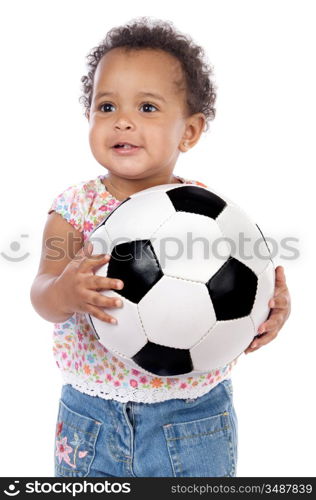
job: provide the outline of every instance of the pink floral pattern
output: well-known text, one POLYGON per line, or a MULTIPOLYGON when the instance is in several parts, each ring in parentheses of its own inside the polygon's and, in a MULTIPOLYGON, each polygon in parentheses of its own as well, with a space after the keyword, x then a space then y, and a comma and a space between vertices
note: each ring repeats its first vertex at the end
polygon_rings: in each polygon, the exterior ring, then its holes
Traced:
MULTIPOLYGON (((104 386, 111 386, 111 392, 115 395, 115 388, 130 389, 133 394, 133 400, 137 400, 136 390, 155 391, 155 397, 157 401, 157 390, 165 391, 177 389, 181 391, 191 389, 193 395, 195 389, 199 387, 213 386, 228 376, 237 359, 220 369, 196 376, 163 378, 149 375, 128 366, 120 359, 105 348, 96 338, 91 327, 83 313, 75 313, 70 319, 63 323, 54 323, 53 342, 53 352, 57 366, 63 373, 67 373, 81 387, 83 392, 89 393, 89 383, 95 393, 95 385, 99 384, 102 389, 98 395, 102 396, 104 386)), ((83 233, 84 241, 88 239, 90 234, 96 226, 100 224, 106 215, 112 211, 120 202, 107 191, 102 181, 105 175, 100 175, 95 179, 70 186, 55 198, 48 212, 55 211, 61 215, 74 227, 83 233)), ((59 442, 59 449, 58 454, 59 460, 67 461, 72 449, 64 439, 59 442)), ((191 181, 178 177, 181 182, 191 184, 206 186, 198 181, 191 181)))
POLYGON ((75 465, 71 463, 69 455, 73 450, 73 448, 68 445, 67 442, 67 437, 64 437, 59 440, 56 440, 56 455, 58 459, 60 464, 63 459, 69 466, 74 467, 75 467, 75 465))
POLYGON ((81 440, 76 432, 74 432, 73 441, 70 443, 73 444, 75 448, 72 448, 67 442, 67 436, 62 437, 61 435, 63 427, 63 422, 58 422, 56 432, 56 450, 55 454, 58 459, 60 465, 63 459, 66 464, 73 468, 77 468, 77 454, 80 459, 84 458, 87 455, 88 451, 78 451, 79 446, 82 444, 83 440, 81 440), (70 454, 74 451, 73 460, 73 464, 71 461, 70 454))

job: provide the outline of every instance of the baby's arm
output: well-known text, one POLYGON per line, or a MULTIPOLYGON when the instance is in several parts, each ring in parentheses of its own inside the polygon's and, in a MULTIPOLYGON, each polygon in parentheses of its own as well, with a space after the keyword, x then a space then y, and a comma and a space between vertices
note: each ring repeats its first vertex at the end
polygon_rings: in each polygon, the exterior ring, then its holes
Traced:
POLYGON ((119 289, 118 284, 122 281, 95 275, 93 271, 109 261, 110 256, 102 254, 92 256, 90 251, 83 244, 83 237, 81 232, 77 230, 59 214, 52 212, 48 217, 43 234, 41 258, 38 271, 31 288, 30 295, 32 305, 39 315, 48 321, 55 323, 63 323, 76 312, 87 312, 104 321, 111 322, 112 317, 102 309, 109 307, 118 307, 115 298, 105 297, 98 292, 102 289, 119 289))

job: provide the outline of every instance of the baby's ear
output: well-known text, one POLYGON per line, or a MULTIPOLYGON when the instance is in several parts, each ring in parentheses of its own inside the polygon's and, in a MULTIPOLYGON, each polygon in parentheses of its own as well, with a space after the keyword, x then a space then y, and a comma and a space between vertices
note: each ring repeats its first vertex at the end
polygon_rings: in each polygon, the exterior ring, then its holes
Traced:
POLYGON ((89 111, 86 111, 85 115, 89 122, 90 115, 89 111))

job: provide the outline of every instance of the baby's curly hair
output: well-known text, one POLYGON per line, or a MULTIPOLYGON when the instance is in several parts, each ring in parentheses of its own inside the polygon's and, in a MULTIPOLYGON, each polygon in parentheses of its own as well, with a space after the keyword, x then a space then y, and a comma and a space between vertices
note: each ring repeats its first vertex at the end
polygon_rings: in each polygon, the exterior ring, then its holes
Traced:
POLYGON ((123 46, 126 50, 136 50, 147 48, 164 50, 177 58, 180 62, 185 78, 187 93, 186 100, 189 114, 201 112, 206 116, 206 132, 209 127, 209 121, 215 118, 216 85, 213 78, 213 67, 205 62, 203 48, 195 44, 190 36, 181 33, 175 29, 172 22, 159 20, 152 21, 147 17, 140 17, 130 21, 125 25, 112 28, 107 34, 105 38, 98 46, 93 48, 87 56, 88 74, 81 77, 83 95, 78 100, 83 102, 85 117, 90 109, 92 100, 94 77, 98 63, 103 56, 112 49, 123 46))

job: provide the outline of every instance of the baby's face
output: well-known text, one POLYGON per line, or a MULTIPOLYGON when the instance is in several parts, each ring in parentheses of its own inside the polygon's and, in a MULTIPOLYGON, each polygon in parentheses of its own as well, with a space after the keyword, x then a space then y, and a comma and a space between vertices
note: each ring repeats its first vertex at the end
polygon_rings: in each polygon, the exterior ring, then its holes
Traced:
POLYGON ((99 62, 95 75, 93 93, 89 119, 89 141, 92 152, 97 161, 115 175, 128 179, 143 179, 172 173, 183 142, 183 135, 186 128, 186 93, 175 85, 175 81, 184 81, 180 63, 176 58, 161 50, 145 50, 126 52, 119 47, 107 53, 99 62), (113 147, 117 142, 127 142, 139 147, 128 154, 122 153, 113 147), (140 95, 141 93, 151 93, 157 96, 140 95))

